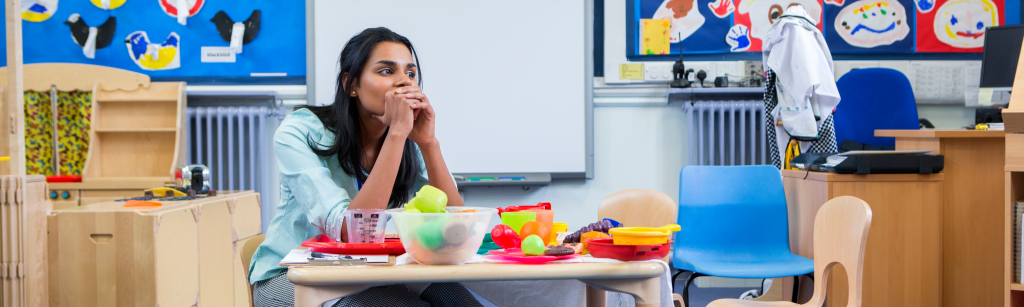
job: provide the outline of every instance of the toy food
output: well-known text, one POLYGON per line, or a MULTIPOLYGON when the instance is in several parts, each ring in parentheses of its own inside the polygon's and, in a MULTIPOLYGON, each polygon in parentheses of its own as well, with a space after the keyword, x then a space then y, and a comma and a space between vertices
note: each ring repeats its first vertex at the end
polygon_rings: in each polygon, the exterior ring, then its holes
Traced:
POLYGON ((551 256, 558 256, 571 255, 575 253, 575 249, 565 246, 556 245, 554 246, 550 246, 545 250, 544 255, 551 256))
POLYGON ((454 218, 448 220, 444 225, 442 231, 444 241, 448 243, 453 245, 460 244, 468 238, 468 231, 469 231, 467 223, 461 219, 454 218))
POLYGON ((495 243, 503 248, 519 248, 521 244, 522 240, 519 236, 510 226, 503 224, 499 224, 492 229, 491 233, 492 239, 495 243))
POLYGON ((596 231, 608 233, 610 229, 615 228, 619 226, 614 226, 613 220, 607 219, 598 222, 592 223, 571 234, 567 235, 563 241, 563 243, 580 243, 582 234, 587 232, 596 231))
POLYGON ((535 221, 531 221, 524 224, 520 230, 519 234, 520 238, 524 239, 530 235, 537 235, 542 238, 550 238, 550 230, 540 223, 535 221))
POLYGON ((514 230, 518 233, 526 222, 536 220, 536 212, 506 212, 500 216, 502 223, 510 226, 514 230))
POLYGON ((434 250, 441 246, 444 240, 442 229, 443 225, 436 221, 429 221, 421 224, 417 229, 417 239, 420 245, 426 249, 430 250, 434 250))
POLYGON ((412 207, 417 209, 423 213, 442 213, 446 207, 448 198, 444 192, 437 188, 429 185, 424 185, 416 194, 414 198, 407 204, 406 208, 412 207))
POLYGON ((590 231, 592 232, 588 232, 581 235, 581 243, 583 244, 583 248, 589 250, 588 246, 587 241, 591 239, 609 238, 613 237, 603 232, 595 231, 590 231))
POLYGON ((543 241, 540 236, 534 235, 530 235, 523 240, 522 245, 522 252, 526 255, 532 255, 536 256, 539 255, 543 255, 545 251, 545 245, 543 241))
POLYGON ((623 227, 610 230, 615 245, 643 245, 662 244, 668 242, 670 234, 674 231, 678 231, 681 229, 679 225, 671 224, 656 228, 646 227, 623 227))
POLYGON ((406 209, 402 212, 407 213, 422 213, 421 211, 415 208, 410 207, 406 207, 406 209))

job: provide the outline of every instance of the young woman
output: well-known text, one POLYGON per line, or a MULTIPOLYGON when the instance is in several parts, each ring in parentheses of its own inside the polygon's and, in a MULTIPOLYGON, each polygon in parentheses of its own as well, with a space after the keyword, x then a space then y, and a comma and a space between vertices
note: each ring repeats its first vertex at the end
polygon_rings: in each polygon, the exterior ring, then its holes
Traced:
MULTIPOLYGON (((284 256, 303 241, 320 233, 317 229, 345 229, 340 219, 346 209, 380 209, 400 207, 410 199, 412 193, 428 183, 448 194, 448 206, 462 206, 463 202, 442 157, 439 143, 434 134, 435 114, 427 97, 420 91, 419 59, 408 39, 385 28, 371 28, 351 38, 341 52, 336 94, 333 104, 324 106, 300 106, 283 120, 274 137, 274 147, 281 172, 281 201, 263 242, 253 256, 249 278, 254 285, 253 297, 255 306, 293 306, 294 285, 288 282, 285 268, 278 265, 284 256)), ((397 285, 373 288, 342 298, 335 306, 476 306, 480 305, 464 287, 457 283, 436 283, 428 285, 397 285)))

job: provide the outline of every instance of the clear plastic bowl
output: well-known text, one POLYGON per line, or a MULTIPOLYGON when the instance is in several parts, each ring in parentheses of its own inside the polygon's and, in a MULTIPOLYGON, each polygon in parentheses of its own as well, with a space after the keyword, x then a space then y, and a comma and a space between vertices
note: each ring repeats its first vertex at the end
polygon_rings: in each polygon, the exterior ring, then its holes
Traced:
POLYGON ((478 212, 460 213, 405 213, 403 208, 390 209, 386 212, 392 217, 405 250, 413 259, 422 264, 446 265, 459 264, 463 263, 478 251, 485 236, 489 231, 488 227, 492 216, 497 213, 497 209, 477 207, 450 207, 446 210, 453 211, 474 209, 478 212))

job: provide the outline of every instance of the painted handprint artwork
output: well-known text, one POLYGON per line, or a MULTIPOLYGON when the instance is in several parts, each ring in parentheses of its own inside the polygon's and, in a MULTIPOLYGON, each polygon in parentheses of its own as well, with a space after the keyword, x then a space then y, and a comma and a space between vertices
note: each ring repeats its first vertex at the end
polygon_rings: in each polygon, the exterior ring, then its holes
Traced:
POLYGON ((929 13, 922 13, 918 10, 917 47, 917 52, 982 52, 986 29, 990 27, 1005 25, 1005 18, 1004 14, 1005 0, 937 0, 934 4, 934 9, 929 13))
POLYGON ((699 53, 730 52, 731 46, 723 39, 728 33, 732 25, 732 17, 736 9, 734 0, 629 0, 629 7, 633 8, 638 20, 637 26, 633 32, 637 39, 637 54, 644 54, 639 48, 641 44, 638 40, 643 39, 639 20, 649 19, 662 20, 668 20, 670 25, 668 36, 670 45, 670 54, 677 54, 681 51, 688 53, 699 53))
POLYGON ((741 24, 737 24, 730 28, 730 31, 726 37, 726 42, 731 46, 730 51, 733 52, 744 51, 748 51, 751 45, 751 41, 749 35, 749 30, 746 26, 741 24))
POLYGON ((734 25, 725 36, 726 41, 733 47, 731 51, 761 51, 762 39, 766 38, 768 32, 776 20, 784 13, 786 8, 796 5, 801 5, 814 20, 820 31, 823 26, 823 2, 819 0, 738 0, 737 4, 738 8, 734 14, 734 25), (748 41, 749 46, 744 50, 741 46, 744 39, 748 41), (746 38, 741 37, 740 32, 747 32, 746 38), (744 28, 736 27, 741 24, 744 28))
POLYGON ((670 43, 676 43, 681 41, 688 37, 696 31, 704 24, 705 20, 704 16, 700 13, 697 4, 697 0, 664 0, 662 4, 654 14, 653 19, 671 20, 671 26, 669 34, 670 39, 670 43))

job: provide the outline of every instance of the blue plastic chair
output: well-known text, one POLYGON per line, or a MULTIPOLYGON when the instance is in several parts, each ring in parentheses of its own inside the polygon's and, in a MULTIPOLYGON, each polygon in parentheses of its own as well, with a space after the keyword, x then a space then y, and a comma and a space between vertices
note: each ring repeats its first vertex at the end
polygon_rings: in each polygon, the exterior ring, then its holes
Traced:
POLYGON ((909 80, 899 71, 886 68, 868 68, 853 70, 845 74, 836 82, 841 99, 834 115, 834 129, 838 145, 844 140, 850 140, 873 146, 895 146, 895 139, 891 137, 875 137, 873 132, 877 129, 919 129, 920 126, 915 98, 909 80))
MULTIPOLYGON (((754 279, 776 278, 812 274, 814 269, 813 260, 790 253, 787 206, 780 171, 771 165, 754 165, 750 166, 685 166, 680 175, 678 222, 682 229, 674 236, 672 265, 681 271, 673 276, 673 284, 682 272, 693 272, 684 282, 683 297, 685 306, 689 306, 688 287, 696 277, 707 276, 754 279)), ((794 289, 794 302, 796 302, 798 285, 794 289)))

